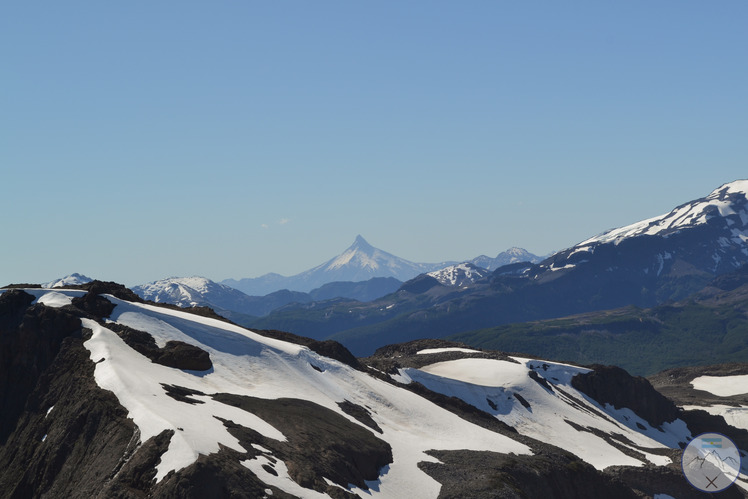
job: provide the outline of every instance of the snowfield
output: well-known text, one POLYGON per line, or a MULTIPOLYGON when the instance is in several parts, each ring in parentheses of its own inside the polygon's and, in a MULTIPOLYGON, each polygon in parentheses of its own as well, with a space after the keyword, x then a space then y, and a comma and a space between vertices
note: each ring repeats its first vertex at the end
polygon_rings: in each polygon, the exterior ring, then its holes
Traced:
POLYGON ((739 395, 748 393, 748 375, 738 375, 734 376, 702 376, 694 379, 691 383, 695 389, 705 391, 721 397, 727 397, 735 395, 739 395))
MULTIPOLYGON (((353 369, 335 360, 319 355, 305 347, 265 337, 229 323, 150 305, 130 303, 105 294, 116 306, 110 321, 149 332, 160 346, 173 339, 195 345, 209 352, 214 368, 204 372, 183 371, 156 364, 129 347, 111 330, 91 320, 84 320, 84 326, 94 331, 92 337, 84 344, 96 364, 95 377, 98 385, 113 392, 140 430, 141 442, 165 430, 174 430, 174 435, 157 469, 157 480, 161 480, 171 471, 177 471, 193 463, 199 455, 215 452, 223 445, 241 452, 246 451, 216 417, 228 419, 273 439, 285 440, 285 436, 269 423, 248 412, 214 401, 209 394, 228 393, 270 399, 293 398, 311 401, 334 411, 355 424, 371 430, 343 412, 337 403, 346 400, 370 408, 372 417, 384 432, 379 437, 391 445, 394 460, 368 491, 352 489, 361 496, 404 497, 437 497, 441 485, 419 469, 417 462, 437 460, 426 454, 426 450, 481 450, 528 455, 532 452, 526 445, 468 422, 413 393, 353 369), (192 405, 177 401, 166 394, 162 384, 175 385, 206 393, 191 397, 205 403, 192 405)), ((81 292, 34 290, 40 302, 53 306, 63 306, 69 297, 81 292)), ((317 498, 319 493, 302 488, 281 475, 271 482, 288 493, 317 498)), ((267 483, 271 483, 267 473, 261 472, 264 457, 241 462, 267 483)))
POLYGON ((490 359, 461 359, 431 364, 420 369, 410 368, 401 369, 396 379, 401 382, 419 382, 434 391, 459 398, 492 415, 513 427, 521 434, 556 445, 572 452, 599 469, 615 465, 643 466, 648 463, 664 465, 671 463, 670 457, 657 454, 657 450, 678 448, 678 443, 690 440, 691 436, 684 422, 677 420, 663 425, 662 431, 651 426, 628 408, 616 409, 610 406, 603 407, 571 386, 571 377, 590 370, 570 365, 512 357, 515 362, 490 359), (577 428, 599 428, 605 435, 620 434, 630 442, 619 441, 616 446, 591 432, 577 428), (645 455, 646 461, 627 455, 623 450, 627 449, 645 455), (544 381, 537 381, 530 376, 534 372, 535 378, 544 381))

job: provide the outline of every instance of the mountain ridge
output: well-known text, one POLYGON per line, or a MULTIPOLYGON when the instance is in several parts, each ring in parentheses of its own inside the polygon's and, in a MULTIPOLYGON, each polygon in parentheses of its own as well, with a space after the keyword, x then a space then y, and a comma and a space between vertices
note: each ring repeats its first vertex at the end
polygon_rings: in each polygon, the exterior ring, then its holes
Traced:
MULTIPOLYGON (((1 349, 12 358, 0 364, 0 401, 12 394, 17 413, 0 412, 0 428, 11 428, 0 448, 0 489, 9 497, 182 497, 368 497, 497 497, 593 497, 630 498, 661 494, 694 498, 675 461, 681 448, 699 426, 698 411, 671 412, 666 400, 658 399, 665 411, 643 416, 639 407, 651 407, 658 394, 621 370, 584 367, 492 351, 471 350, 459 344, 433 340, 391 346, 354 367, 317 351, 331 346, 277 332, 251 331, 185 310, 116 298, 136 296, 112 283, 95 282, 76 289, 14 289, 0 293, 0 336, 12 345, 30 335, 51 341, 46 361, 39 363, 45 344, 1 349), (38 382, 28 382, 20 392, 5 380, 38 364, 38 382), (208 365, 188 367, 196 355, 210 360, 208 365), (37 334, 42 327, 59 333, 55 339, 37 334), (170 364, 154 360, 168 352, 176 355, 170 364), (599 381, 576 386, 573 380, 581 376, 599 381), (605 403, 608 393, 616 393, 616 407, 605 403)), ((723 430, 744 449, 748 433, 726 425, 723 430)), ((736 489, 725 497, 741 497, 736 489)))
POLYGON ((433 336, 441 337, 462 332, 513 323, 562 317, 593 311, 629 306, 650 307, 672 300, 680 300, 701 289, 717 276, 734 270, 748 262, 748 244, 741 236, 748 235, 748 181, 738 181, 720 186, 707 196, 679 206, 671 212, 672 218, 683 213, 693 215, 685 220, 680 216, 678 225, 669 224, 667 235, 642 233, 659 220, 671 221, 666 215, 631 225, 637 230, 608 232, 608 239, 590 238, 577 245, 558 252, 538 263, 515 263, 496 269, 491 275, 458 290, 422 282, 416 287, 408 282, 396 293, 367 304, 336 303, 301 311, 272 314, 260 321, 263 327, 273 327, 274 321, 286 328, 308 336, 334 338, 359 355, 365 355, 383 344, 433 336))

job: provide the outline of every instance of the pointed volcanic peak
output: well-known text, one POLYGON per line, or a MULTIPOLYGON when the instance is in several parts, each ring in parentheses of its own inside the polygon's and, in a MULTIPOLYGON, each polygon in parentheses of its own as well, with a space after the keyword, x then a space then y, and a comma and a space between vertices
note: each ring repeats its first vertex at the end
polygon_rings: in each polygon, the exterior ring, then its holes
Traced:
POLYGON ((376 277, 393 277, 401 281, 406 281, 420 274, 439 269, 449 265, 454 262, 444 262, 435 264, 417 263, 409 261, 374 247, 365 240, 362 236, 358 235, 352 245, 341 254, 319 266, 296 276, 300 290, 313 289, 329 282, 342 281, 360 282, 376 277))
POLYGON ((41 284, 42 288, 58 288, 86 284, 93 281, 93 279, 81 274, 77 273, 73 273, 65 277, 41 284))
POLYGON ((358 235, 352 245, 337 256, 318 266, 294 276, 284 277, 277 274, 268 274, 271 280, 264 277, 222 281, 223 283, 249 294, 261 294, 254 291, 262 288, 264 294, 281 289, 309 292, 331 282, 361 282, 376 278, 394 278, 402 282, 406 281, 420 274, 443 268, 456 262, 444 262, 432 264, 411 262, 372 246, 362 236, 358 235))

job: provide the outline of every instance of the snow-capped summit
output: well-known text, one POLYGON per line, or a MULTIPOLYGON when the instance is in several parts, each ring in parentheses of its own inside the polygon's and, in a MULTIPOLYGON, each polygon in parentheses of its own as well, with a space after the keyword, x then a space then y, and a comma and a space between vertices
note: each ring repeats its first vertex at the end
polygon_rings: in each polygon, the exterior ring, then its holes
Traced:
POLYGON ((191 277, 172 277, 133 287, 132 290, 143 299, 149 300, 159 303, 167 303, 177 305, 181 307, 208 306, 232 310, 241 310, 248 298, 244 293, 228 286, 220 284, 203 277, 195 276, 191 277))
POLYGON ((505 265, 522 262, 527 262, 536 263, 540 262, 543 258, 532 253, 522 248, 516 247, 512 247, 500 253, 494 258, 482 255, 471 260, 468 262, 488 270, 494 270, 505 265))
POLYGON ((490 271, 484 268, 480 267, 468 262, 458 264, 446 267, 437 271, 429 272, 428 275, 434 278, 442 284, 446 286, 461 287, 471 284, 491 273, 490 271))
POLYGON ((401 281, 406 281, 420 274, 443 268, 455 262, 444 262, 433 264, 412 262, 376 248, 367 242, 362 236, 358 235, 351 246, 337 256, 320 265, 294 276, 284 277, 273 274, 261 277, 236 280, 226 280, 222 282, 251 295, 265 294, 281 289, 308 292, 330 282, 350 281, 355 282, 365 281, 377 277, 393 277, 401 281))
POLYGON ((658 235, 666 237, 685 228, 706 224, 715 218, 722 217, 730 228, 731 238, 737 244, 744 244, 748 239, 748 180, 738 180, 721 186, 705 197, 680 205, 667 214, 638 222, 624 227, 610 230, 580 243, 578 247, 601 243, 613 242, 617 244, 627 238, 643 235, 658 235))
POLYGON ((65 277, 41 284, 43 288, 57 288, 69 286, 85 284, 93 281, 93 279, 81 274, 77 273, 73 273, 65 277))
POLYGON ((643 273, 658 276, 667 274, 674 267, 678 276, 700 272, 712 275, 717 275, 728 272, 748 263, 748 180, 739 180, 722 185, 707 196, 678 206, 669 213, 605 232, 582 242, 575 246, 557 253, 542 263, 540 267, 553 271, 573 268, 583 263, 594 260, 608 272, 628 266, 627 272, 643 273))

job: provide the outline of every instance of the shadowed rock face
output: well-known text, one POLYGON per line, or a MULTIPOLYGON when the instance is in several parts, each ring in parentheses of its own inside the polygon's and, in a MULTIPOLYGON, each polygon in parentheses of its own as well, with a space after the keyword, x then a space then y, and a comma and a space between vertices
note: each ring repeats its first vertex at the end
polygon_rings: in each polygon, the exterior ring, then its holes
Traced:
POLYGON ((66 311, 38 305, 30 306, 35 297, 20 290, 11 290, 0 295, 0 408, 0 446, 4 443, 12 431, 28 397, 36 385, 41 374, 51 365, 58 353, 63 339, 71 335, 80 336, 81 325, 79 319, 66 311))
POLYGON ((576 375, 572 380, 572 386, 603 405, 607 403, 612 405, 616 408, 628 407, 656 428, 664 423, 673 421, 679 417, 679 413, 676 407, 671 401, 655 390, 645 378, 632 376, 620 367, 593 365, 590 372, 576 375))
POLYGON ((159 348, 154 339, 149 333, 141 331, 116 323, 109 323, 105 326, 118 334, 129 346, 155 363, 169 367, 185 370, 205 371, 213 368, 209 353, 196 346, 179 341, 168 341, 163 347, 159 348))

